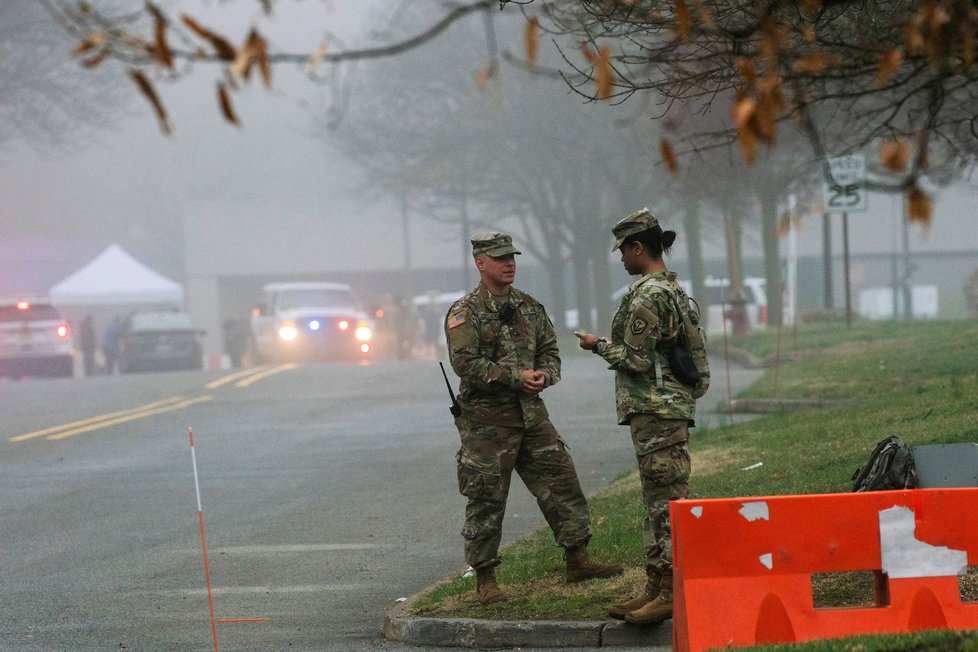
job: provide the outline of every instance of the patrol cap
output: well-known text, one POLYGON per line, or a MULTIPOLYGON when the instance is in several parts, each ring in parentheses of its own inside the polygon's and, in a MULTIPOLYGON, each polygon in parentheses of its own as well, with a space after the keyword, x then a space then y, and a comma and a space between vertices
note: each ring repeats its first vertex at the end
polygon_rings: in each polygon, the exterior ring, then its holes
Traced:
POLYGON ((522 253, 513 246, 511 236, 507 234, 499 232, 482 232, 475 234, 471 239, 473 257, 484 254, 493 257, 498 257, 510 254, 520 254, 522 253))
POLYGON ((625 217, 615 224, 612 230, 615 241, 612 252, 620 248, 627 237, 655 228, 659 225, 658 220, 647 207, 639 210, 625 217))

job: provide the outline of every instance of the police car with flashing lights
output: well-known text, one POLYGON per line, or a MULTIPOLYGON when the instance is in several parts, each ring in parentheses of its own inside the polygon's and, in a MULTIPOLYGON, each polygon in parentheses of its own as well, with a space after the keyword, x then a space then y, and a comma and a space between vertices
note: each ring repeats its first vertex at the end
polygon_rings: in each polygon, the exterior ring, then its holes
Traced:
POLYGON ((253 363, 290 361, 343 360, 363 360, 370 358, 374 325, 362 308, 354 290, 347 284, 327 282, 280 282, 265 285, 262 290, 262 300, 253 308, 250 323, 249 353, 253 363))
POLYGON ((45 300, 18 299, 14 300, 0 300, 0 375, 12 377, 44 375, 49 376, 72 376, 74 367, 74 350, 71 329, 68 323, 51 303, 45 300))

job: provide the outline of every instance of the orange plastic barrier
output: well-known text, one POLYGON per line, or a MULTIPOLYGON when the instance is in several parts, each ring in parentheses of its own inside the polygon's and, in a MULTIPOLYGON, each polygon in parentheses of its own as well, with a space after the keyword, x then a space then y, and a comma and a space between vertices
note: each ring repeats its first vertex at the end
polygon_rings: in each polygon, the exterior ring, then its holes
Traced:
POLYGON ((895 633, 928 629, 978 629, 978 603, 961 603, 957 575, 978 562, 978 488, 967 488, 675 501, 671 504, 675 589, 673 633, 675 652, 832 638, 871 633, 895 633), (811 574, 882 570, 884 583, 877 593, 877 605, 857 608, 814 608, 811 574))

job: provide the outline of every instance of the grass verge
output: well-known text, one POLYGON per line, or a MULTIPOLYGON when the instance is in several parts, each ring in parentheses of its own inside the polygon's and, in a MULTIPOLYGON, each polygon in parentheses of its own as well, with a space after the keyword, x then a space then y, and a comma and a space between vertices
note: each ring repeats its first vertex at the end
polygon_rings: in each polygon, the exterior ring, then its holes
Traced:
MULTIPOLYGON (((775 363, 761 380, 741 396, 755 398, 858 399, 847 407, 780 413, 713 430, 694 432, 690 445, 693 462, 690 495, 701 498, 842 492, 851 489, 851 477, 880 439, 896 433, 911 445, 978 441, 978 326, 970 321, 860 324, 849 328, 839 323, 822 323, 779 332, 774 329, 731 342, 775 363)), ((450 578, 414 603, 415 614, 498 619, 604 619, 609 603, 637 594, 644 582, 641 534, 642 506, 636 472, 620 478, 590 500, 594 534, 589 550, 597 559, 622 563, 631 570, 620 578, 567 586, 562 582, 563 561, 548 529, 538 531, 503 549, 504 563, 496 572, 511 600, 487 608, 479 605, 474 597, 474 577, 450 578)), ((816 603, 843 606, 869 603, 872 584, 856 574, 849 577, 831 577, 814 583, 816 603)), ((892 649, 977 649, 973 647, 921 647, 910 638, 899 647, 832 647, 827 649, 887 650, 892 649)), ((962 581, 962 594, 978 600, 978 581, 971 574, 962 581)), ((722 373, 722 357, 713 353, 714 373, 722 373)), ((935 645, 960 645, 961 636, 953 636, 935 645)))

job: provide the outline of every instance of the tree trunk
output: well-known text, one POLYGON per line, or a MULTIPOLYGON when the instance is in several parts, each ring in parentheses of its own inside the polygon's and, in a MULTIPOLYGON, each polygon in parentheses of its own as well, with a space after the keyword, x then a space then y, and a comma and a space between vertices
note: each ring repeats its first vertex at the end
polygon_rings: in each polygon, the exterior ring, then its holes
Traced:
POLYGON ((767 191, 761 190, 759 193, 766 282, 766 291, 768 303, 768 325, 773 326, 781 326, 783 321, 783 283, 782 279, 777 228, 778 214, 777 216, 778 198, 776 191, 767 191))
POLYGON ((699 200, 694 200, 685 215, 684 223, 692 291, 692 297, 701 299, 704 303, 700 306, 702 322, 705 328, 708 324, 707 294, 705 284, 705 266, 702 249, 702 232, 700 218, 701 204, 699 200))

